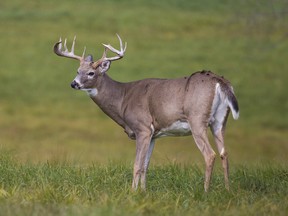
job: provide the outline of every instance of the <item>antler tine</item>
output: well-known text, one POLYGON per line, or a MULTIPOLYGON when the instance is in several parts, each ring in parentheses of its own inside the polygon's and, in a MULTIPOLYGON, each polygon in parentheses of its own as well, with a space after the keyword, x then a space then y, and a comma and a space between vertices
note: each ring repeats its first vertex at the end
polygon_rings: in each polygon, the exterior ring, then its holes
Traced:
POLYGON ((67 39, 64 40, 64 52, 62 49, 62 39, 60 38, 59 42, 57 42, 54 46, 54 53, 58 55, 59 56, 70 58, 77 59, 75 60, 83 61, 85 54, 86 47, 84 50, 82 57, 74 54, 74 50, 76 38, 76 35, 73 40, 73 41, 70 53, 67 47, 67 39))
POLYGON ((126 50, 127 46, 127 42, 125 42, 124 53, 126 50))
POLYGON ((73 41, 71 49, 71 53, 74 53, 74 48, 76 39, 76 35, 75 34, 73 41))
POLYGON ((106 46, 104 49, 103 55, 102 53, 102 58, 100 59, 102 59, 106 58, 108 49, 106 46))
POLYGON ((62 38, 60 37, 58 44, 59 42, 59 48, 61 51, 62 47, 62 38))
POLYGON ((83 51, 82 58, 83 60, 85 58, 86 46, 85 46, 83 51))
POLYGON ((123 44, 121 39, 119 35, 116 33, 116 34, 118 38, 120 43, 120 47, 121 51, 125 52, 127 47, 127 42, 125 42, 125 46, 123 50, 123 44))
POLYGON ((64 43, 64 52, 69 52, 69 51, 67 47, 67 38, 65 38, 64 43))
MULTIPOLYGON (((127 42, 125 42, 125 46, 123 50, 123 44, 121 39, 119 35, 117 34, 116 34, 119 40, 120 44, 120 50, 118 50, 113 47, 109 44, 103 44, 104 47, 117 54, 117 56, 112 57, 108 58, 107 59, 106 54, 104 58, 102 57, 103 60, 108 60, 112 61, 117 60, 123 57, 127 47, 127 42)), ((106 52, 108 51, 103 51, 106 52)), ((104 57, 104 52, 103 55, 104 57)))
POLYGON ((123 50, 123 44, 121 39, 119 35, 116 33, 116 35, 119 40, 120 45, 120 49, 123 50))

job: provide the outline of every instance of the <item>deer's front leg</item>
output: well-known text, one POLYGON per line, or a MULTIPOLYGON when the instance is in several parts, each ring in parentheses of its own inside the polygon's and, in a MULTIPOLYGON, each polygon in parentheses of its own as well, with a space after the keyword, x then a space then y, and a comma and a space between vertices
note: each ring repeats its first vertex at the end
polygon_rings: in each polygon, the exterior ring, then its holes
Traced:
POLYGON ((141 174, 141 188, 144 188, 145 190, 146 184, 146 176, 148 169, 150 161, 151 156, 154 148, 155 142, 154 138, 153 140, 152 138, 149 145, 149 148, 146 154, 144 164, 143 163, 144 170, 141 174))
POLYGON ((148 163, 146 167, 145 164, 145 160, 147 157, 148 152, 151 140, 151 136, 150 132, 145 133, 143 132, 137 135, 136 136, 136 156, 134 164, 133 178, 132 189, 135 190, 139 187, 138 186, 140 178, 141 178, 141 189, 145 190, 146 186, 146 173, 148 165, 148 163))

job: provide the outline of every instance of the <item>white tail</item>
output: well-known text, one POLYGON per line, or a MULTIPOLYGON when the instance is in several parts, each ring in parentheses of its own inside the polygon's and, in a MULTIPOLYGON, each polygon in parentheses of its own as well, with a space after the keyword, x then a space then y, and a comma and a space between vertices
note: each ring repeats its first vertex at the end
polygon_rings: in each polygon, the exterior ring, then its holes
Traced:
POLYGON ((222 86, 218 83, 216 85, 216 94, 218 94, 221 99, 221 101, 227 105, 230 109, 232 113, 233 118, 236 120, 239 118, 239 108, 237 100, 234 94, 234 92, 232 86, 228 85, 223 83, 222 86))

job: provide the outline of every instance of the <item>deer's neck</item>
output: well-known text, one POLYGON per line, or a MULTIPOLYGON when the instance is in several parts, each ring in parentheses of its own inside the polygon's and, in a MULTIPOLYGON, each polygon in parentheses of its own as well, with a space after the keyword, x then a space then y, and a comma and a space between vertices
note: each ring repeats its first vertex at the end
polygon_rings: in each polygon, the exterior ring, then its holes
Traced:
POLYGON ((90 95, 91 99, 101 108, 101 110, 121 126, 124 126, 124 123, 122 119, 121 110, 122 101, 124 96, 125 90, 125 83, 121 83, 116 81, 112 79, 106 74, 102 75, 104 76, 99 77, 97 81, 96 88, 91 90, 90 95))

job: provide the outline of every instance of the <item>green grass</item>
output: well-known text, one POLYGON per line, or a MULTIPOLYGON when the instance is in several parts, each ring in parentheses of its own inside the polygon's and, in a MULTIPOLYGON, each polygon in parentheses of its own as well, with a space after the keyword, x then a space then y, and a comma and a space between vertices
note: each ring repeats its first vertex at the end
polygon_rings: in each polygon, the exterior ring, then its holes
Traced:
POLYGON ((0 1, 0 81, 0 140, 1 162, 0 183, 1 189, 0 214, 11 215, 55 215, 87 215, 141 214, 164 214, 169 215, 214 214, 240 215, 282 214, 287 213, 287 199, 284 195, 287 191, 287 167, 288 139, 287 61, 288 53, 286 0, 237 0, 233 1, 221 0, 153 0, 59 1, 33 1, 0 1), (84 45, 96 58, 101 56, 103 49, 101 43, 110 43, 117 46, 116 32, 129 44, 124 59, 112 64, 109 75, 115 79, 124 82, 151 77, 171 78, 185 76, 202 69, 207 69, 224 76, 232 82, 240 107, 240 118, 237 122, 229 118, 226 135, 226 145, 231 163, 232 192, 228 193, 224 190, 219 158, 211 190, 207 196, 203 192, 203 159, 191 137, 158 139, 153 153, 148 180, 148 189, 146 193, 131 193, 130 188, 133 162, 135 155, 135 145, 118 126, 102 113, 83 92, 75 91, 70 88, 70 82, 74 79, 79 62, 57 57, 51 49, 60 36, 67 37, 70 44, 73 36, 77 34, 76 53, 81 55, 84 45), (5 154, 12 156, 12 160, 6 158, 5 154))
POLYGON ((198 166, 182 166, 172 163, 161 166, 152 166, 148 176, 149 182, 147 192, 134 192, 130 190, 132 166, 128 164, 112 162, 107 165, 99 165, 79 166, 68 163, 61 163, 49 162, 37 165, 17 163, 12 159, 2 155, 0 169, 1 174, 0 201, 1 215, 121 215, 219 215, 286 215, 288 208, 287 202, 288 182, 288 172, 287 166, 236 166, 231 173, 231 191, 227 192, 224 187, 222 172, 219 168, 215 171, 210 193, 204 193, 202 172, 198 166))

